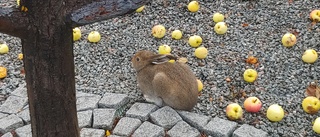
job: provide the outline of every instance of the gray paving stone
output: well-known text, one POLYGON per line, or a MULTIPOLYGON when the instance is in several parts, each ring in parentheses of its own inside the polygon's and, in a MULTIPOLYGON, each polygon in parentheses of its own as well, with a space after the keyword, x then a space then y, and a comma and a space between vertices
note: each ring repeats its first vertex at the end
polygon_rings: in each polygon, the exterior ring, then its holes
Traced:
POLYGON ((237 123, 232 121, 226 120, 216 117, 215 117, 205 126, 204 130, 207 135, 211 135, 215 137, 230 137, 235 130, 238 124, 237 123))
POLYGON ((136 103, 132 105, 130 109, 126 112, 126 116, 128 117, 137 118, 141 120, 141 121, 145 121, 149 119, 149 117, 150 113, 151 113, 158 109, 158 106, 154 105, 155 104, 143 103, 136 103))
POLYGON ((32 137, 31 126, 31 124, 27 124, 29 125, 26 125, 22 127, 16 129, 15 131, 18 136, 19 137, 32 137))
POLYGON ((4 117, 8 116, 8 114, 5 114, 0 112, 0 119, 4 117))
POLYGON ((165 128, 165 129, 169 129, 171 128, 177 123, 183 119, 179 116, 179 115, 175 110, 168 106, 165 106, 150 114, 150 117, 153 122, 158 125, 165 128))
POLYGON ((30 115, 29 108, 25 108, 27 109, 24 109, 20 112, 16 114, 17 116, 21 118, 24 122, 26 124, 30 124, 31 118, 30 120, 30 115))
POLYGON ((129 136, 141 125, 141 121, 140 120, 135 118, 124 117, 120 119, 113 131, 113 134, 121 136, 129 136))
POLYGON ((24 97, 13 96, 9 96, 5 102, 0 107, 0 112, 10 114, 16 113, 22 110, 22 109, 26 104, 27 106, 27 102, 28 98, 24 97))
POLYGON ((111 135, 109 136, 107 137, 122 137, 124 136, 113 135, 111 135))
POLYGON ((147 121, 146 121, 144 122, 143 122, 139 128, 133 133, 132 137, 163 137, 165 134, 164 128, 161 127, 153 124, 147 121))
POLYGON ((198 114, 196 113, 185 111, 178 111, 178 112, 182 118, 184 120, 193 127, 197 128, 198 130, 203 131, 203 127, 204 129, 205 125, 207 125, 211 118, 207 116, 198 114))
POLYGON ((96 108, 98 108, 98 103, 101 98, 99 95, 98 95, 92 94, 94 95, 86 96, 81 96, 77 98, 76 107, 77 107, 77 111, 92 110, 96 108))
POLYGON ((104 95, 98 103, 99 108, 112 108, 117 109, 123 106, 129 102, 129 97, 125 94, 108 93, 105 93, 104 95))
POLYGON ((11 94, 12 95, 18 96, 21 97, 28 97, 27 94, 27 88, 23 85, 20 86, 14 90, 11 94))
POLYGON ((11 132, 7 132, 7 133, 1 136, 2 137, 14 137, 11 132))
POLYGON ((233 133, 233 137, 267 137, 268 135, 268 133, 262 130, 256 128, 247 124, 243 124, 240 128, 236 129, 233 133))
POLYGON ((85 110, 87 111, 83 111, 77 112, 77 113, 79 128, 90 127, 92 126, 92 110, 85 110))
POLYGON ((101 129, 86 128, 82 128, 80 132, 80 137, 104 137, 105 135, 105 130, 101 129))
POLYGON ((0 133, 5 133, 20 127, 23 126, 23 122, 21 118, 20 118, 14 114, 12 114, 8 116, 0 119, 0 133))
POLYGON ((200 137, 200 133, 197 129, 192 127, 187 123, 185 121, 181 121, 179 122, 173 127, 169 130, 167 134, 171 137, 200 137))
POLYGON ((102 108, 104 109, 94 109, 93 112, 93 128, 101 128, 109 130, 111 130, 115 119, 116 117, 116 110, 114 109, 108 109, 102 108))

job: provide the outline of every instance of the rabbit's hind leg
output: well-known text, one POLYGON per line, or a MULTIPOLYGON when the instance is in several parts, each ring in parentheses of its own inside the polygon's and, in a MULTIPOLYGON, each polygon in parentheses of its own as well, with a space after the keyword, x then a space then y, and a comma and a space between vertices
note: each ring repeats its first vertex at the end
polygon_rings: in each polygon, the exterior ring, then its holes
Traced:
POLYGON ((160 97, 152 96, 150 96, 145 94, 143 95, 147 102, 150 102, 155 104, 160 107, 163 105, 163 101, 160 97))

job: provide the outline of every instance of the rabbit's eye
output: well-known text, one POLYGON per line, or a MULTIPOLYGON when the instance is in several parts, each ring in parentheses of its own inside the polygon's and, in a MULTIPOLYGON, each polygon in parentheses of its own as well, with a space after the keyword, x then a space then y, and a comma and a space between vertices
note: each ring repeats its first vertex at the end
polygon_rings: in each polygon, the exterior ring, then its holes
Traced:
POLYGON ((136 57, 136 61, 140 61, 140 60, 139 56, 137 59, 136 57))

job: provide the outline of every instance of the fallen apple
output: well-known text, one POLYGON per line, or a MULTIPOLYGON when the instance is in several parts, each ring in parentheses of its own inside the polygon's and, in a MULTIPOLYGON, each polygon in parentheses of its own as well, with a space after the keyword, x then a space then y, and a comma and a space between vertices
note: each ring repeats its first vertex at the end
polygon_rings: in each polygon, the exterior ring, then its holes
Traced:
POLYGON ((0 54, 7 54, 9 52, 9 48, 7 44, 5 42, 1 44, 0 45, 0 54))
POLYGON ((291 47, 296 44, 297 40, 296 41, 296 36, 290 33, 286 33, 284 36, 283 34, 282 41, 283 46, 287 47, 291 47))
POLYGON ((80 39, 81 37, 81 30, 77 27, 73 29, 73 41, 76 41, 80 39))
POLYGON ((184 63, 184 65, 187 61, 188 63, 188 59, 184 57, 182 57, 178 59, 179 64, 180 63, 184 63))
POLYGON ((255 81, 257 79, 258 75, 257 71, 253 69, 246 69, 244 73, 243 72, 243 77, 246 82, 250 82, 251 83, 255 81))
POLYGON ((318 54, 315 50, 311 49, 307 49, 303 54, 302 56, 302 60, 307 63, 314 63, 318 58, 318 54))
POLYGON ((179 30, 174 30, 172 33, 172 38, 178 40, 182 38, 182 32, 179 30))
POLYGON ((231 120, 236 120, 242 118, 243 112, 243 111, 240 105, 236 103, 232 103, 228 105, 226 109, 226 113, 228 118, 231 120))
POLYGON ((274 105, 269 106, 267 110, 267 117, 270 121, 275 122, 281 121, 284 117, 284 111, 282 107, 277 104, 272 104, 274 105))
POLYGON ((152 35, 157 38, 163 38, 165 36, 166 30, 164 26, 162 25, 155 25, 152 29, 152 35))
POLYGON ((252 112, 254 113, 259 112, 262 106, 262 104, 260 100, 258 99, 260 98, 254 97, 248 97, 244 102, 244 107, 247 112, 252 112))
POLYGON ((313 128, 312 126, 313 131, 317 133, 318 134, 320 134, 320 117, 318 117, 318 119, 317 117, 313 123, 313 128))
POLYGON ((19 55, 18 53, 18 58, 19 60, 23 60, 23 54, 21 52, 19 55))
POLYGON ((171 47, 167 45, 164 44, 164 45, 159 46, 158 51, 159 54, 170 54, 171 50, 171 47))
POLYGON ((97 31, 93 31, 89 33, 88 38, 89 42, 91 42, 95 43, 100 41, 101 37, 100 33, 97 31))
POLYGON ((7 75, 7 69, 5 67, 1 67, 0 65, 0 79, 5 78, 7 75))
POLYGON ((198 47, 198 49, 197 47, 194 53, 194 54, 197 58, 202 59, 206 58, 208 54, 208 50, 204 47, 198 47))
POLYGON ((137 10, 136 8, 136 12, 140 13, 141 12, 142 12, 145 7, 146 6, 143 6, 139 7, 137 10))
POLYGON ((226 23, 224 22, 219 22, 215 24, 214 29, 217 34, 225 34, 227 32, 227 28, 228 28, 226 23))
POLYGON ((192 35, 194 36, 190 36, 188 42, 190 46, 195 48, 200 46, 202 42, 202 38, 201 37, 197 35, 192 35))
POLYGON ((302 103, 302 107, 305 112, 310 114, 314 114, 318 112, 320 109, 320 100, 317 98, 313 96, 309 96, 307 97, 304 99, 303 99, 302 103))
POLYGON ((311 11, 310 15, 310 19, 313 21, 318 22, 320 22, 320 10, 315 10, 311 11))
POLYGON ((213 18, 212 18, 214 22, 218 23, 219 22, 223 22, 224 20, 224 15, 218 12, 213 14, 213 18))
POLYGON ((198 89, 199 93, 203 88, 203 83, 198 79, 197 78, 198 89))
POLYGON ((197 12, 199 10, 200 6, 199 2, 195 1, 191 1, 188 5, 187 7, 190 12, 197 12))

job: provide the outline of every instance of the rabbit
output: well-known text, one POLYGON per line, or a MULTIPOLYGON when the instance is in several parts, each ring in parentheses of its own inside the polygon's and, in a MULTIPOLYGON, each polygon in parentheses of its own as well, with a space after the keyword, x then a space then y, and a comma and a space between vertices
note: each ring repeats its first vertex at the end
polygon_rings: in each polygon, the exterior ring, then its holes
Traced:
POLYGON ((156 54, 150 51, 143 50, 137 52, 132 58, 132 67, 136 70, 137 74, 137 78, 138 86, 141 90, 144 97, 148 102, 152 102, 159 106, 166 106, 166 105, 178 110, 183 110, 190 111, 197 104, 198 94, 198 87, 195 75, 186 64, 177 62, 172 63, 167 61, 174 59, 175 61, 177 58, 173 56, 168 54, 166 55, 156 54))

